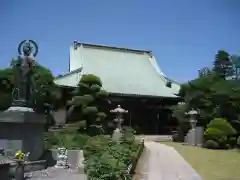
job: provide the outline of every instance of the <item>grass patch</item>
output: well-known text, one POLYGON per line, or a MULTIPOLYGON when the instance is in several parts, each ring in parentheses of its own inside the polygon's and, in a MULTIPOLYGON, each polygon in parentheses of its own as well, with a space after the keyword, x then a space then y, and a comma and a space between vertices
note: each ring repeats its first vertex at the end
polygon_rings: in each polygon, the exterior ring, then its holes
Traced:
POLYGON ((236 178, 240 178, 240 152, 237 150, 214 150, 197 147, 182 145, 181 143, 167 142, 161 142, 161 143, 174 147, 191 165, 201 176, 203 180, 225 180, 230 180, 236 178))

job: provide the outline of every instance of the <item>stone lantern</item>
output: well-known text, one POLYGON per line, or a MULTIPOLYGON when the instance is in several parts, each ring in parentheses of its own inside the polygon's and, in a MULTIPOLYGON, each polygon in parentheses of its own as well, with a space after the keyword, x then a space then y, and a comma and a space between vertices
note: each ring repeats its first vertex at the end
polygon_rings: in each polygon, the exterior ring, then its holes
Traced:
POLYGON ((192 129, 196 129, 197 120, 196 117, 198 113, 198 111, 194 110, 190 110, 190 111, 185 113, 185 114, 190 116, 190 118, 189 122, 191 126, 192 129))
POLYGON ((116 108, 112 110, 110 110, 110 112, 115 114, 116 115, 116 119, 115 117, 114 122, 118 125, 115 127, 121 130, 122 128, 121 126, 124 120, 123 118, 123 114, 129 113, 127 112, 129 111, 122 108, 120 107, 122 106, 118 105, 117 108, 116 108))
POLYGON ((189 143, 190 143, 195 146, 196 146, 197 142, 196 144, 196 126, 198 121, 197 121, 196 117, 198 113, 198 111, 193 109, 191 110, 190 111, 185 113, 185 114, 190 116, 190 120, 189 121, 191 128, 190 138, 189 136, 188 139, 189 143))
POLYGON ((117 108, 116 108, 112 110, 110 110, 110 112, 115 114, 116 115, 116 119, 115 117, 114 121, 116 124, 116 128, 113 133, 112 138, 115 141, 119 141, 120 137, 121 139, 122 133, 122 124, 124 120, 123 118, 123 114, 129 113, 128 112, 128 111, 120 107, 122 106, 118 105, 117 108))

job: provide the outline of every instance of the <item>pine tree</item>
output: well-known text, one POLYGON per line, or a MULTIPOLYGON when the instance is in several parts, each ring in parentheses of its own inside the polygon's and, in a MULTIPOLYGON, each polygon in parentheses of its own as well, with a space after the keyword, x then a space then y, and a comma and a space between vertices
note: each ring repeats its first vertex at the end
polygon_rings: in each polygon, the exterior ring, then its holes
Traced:
POLYGON ((214 66, 214 70, 218 75, 224 79, 226 79, 228 77, 233 75, 233 65, 231 59, 229 55, 226 51, 222 50, 219 50, 216 55, 215 57, 214 66))
POLYGON ((104 131, 104 120, 106 116, 107 115, 103 112, 104 110, 104 103, 107 103, 106 98, 108 95, 108 93, 100 88, 102 88, 102 83, 99 77, 96 76, 92 74, 85 74, 87 75, 83 75, 78 85, 78 87, 74 93, 75 94, 72 99, 69 103, 70 107, 68 113, 69 117, 71 117, 71 120, 76 122, 80 122, 79 127, 81 131, 85 131, 90 135, 95 135, 102 134, 104 131))

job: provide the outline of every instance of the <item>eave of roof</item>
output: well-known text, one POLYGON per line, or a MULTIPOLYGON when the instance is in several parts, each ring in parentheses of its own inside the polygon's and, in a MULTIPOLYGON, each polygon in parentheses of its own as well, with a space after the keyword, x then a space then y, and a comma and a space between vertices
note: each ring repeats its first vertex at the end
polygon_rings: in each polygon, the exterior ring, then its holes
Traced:
POLYGON ((83 68, 81 67, 76 69, 72 71, 71 71, 59 76, 55 77, 55 80, 57 80, 65 77, 73 74, 81 72, 83 68))

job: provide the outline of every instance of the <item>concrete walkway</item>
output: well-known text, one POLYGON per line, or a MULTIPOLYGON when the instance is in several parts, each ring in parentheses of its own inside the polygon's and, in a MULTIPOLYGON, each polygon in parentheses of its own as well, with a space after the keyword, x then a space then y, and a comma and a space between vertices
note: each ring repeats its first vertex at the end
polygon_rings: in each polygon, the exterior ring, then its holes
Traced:
POLYGON ((143 153, 138 162, 133 179, 134 180, 202 180, 200 176, 182 157, 174 148, 168 146, 163 144, 150 141, 151 142, 145 142, 145 149, 143 153))

